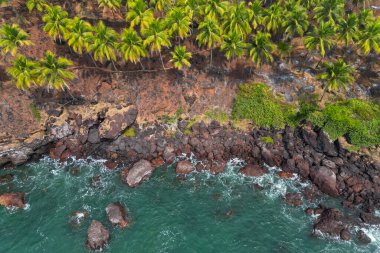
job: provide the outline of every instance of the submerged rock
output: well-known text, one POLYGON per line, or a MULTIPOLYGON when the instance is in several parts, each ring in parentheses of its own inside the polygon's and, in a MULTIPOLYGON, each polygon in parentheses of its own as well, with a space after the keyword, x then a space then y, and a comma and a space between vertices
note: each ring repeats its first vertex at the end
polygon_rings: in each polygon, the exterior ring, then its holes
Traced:
POLYGON ((14 175, 12 174, 7 174, 0 176, 0 184, 8 183, 12 181, 14 177, 14 175))
POLYGON ((87 239, 86 244, 89 249, 94 250, 101 250, 108 243, 109 239, 109 233, 108 229, 105 228, 102 223, 96 220, 93 220, 88 230, 87 235, 87 239))
POLYGON ((128 222, 125 217, 126 217, 126 213, 124 207, 119 203, 110 203, 106 208, 107 217, 111 224, 121 226, 119 227, 124 228, 128 226, 128 222))
POLYGON ((69 217, 69 221, 70 225, 75 227, 80 226, 83 222, 89 215, 90 214, 86 211, 76 211, 72 213, 71 213, 69 217))
POLYGON ((333 208, 328 208, 323 211, 320 216, 317 220, 314 225, 314 232, 319 231, 330 236, 335 237, 339 237, 343 240, 349 240, 351 239, 351 235, 348 229, 350 225, 349 221, 345 218, 343 214, 340 210, 333 208))
POLYGON ((126 173, 126 169, 121 172, 122 181, 126 183, 131 187, 135 187, 139 184, 144 180, 149 178, 152 174, 154 168, 150 162, 146 160, 140 160, 139 162, 135 163, 131 169, 126 173))
POLYGON ((358 242, 361 244, 367 244, 371 243, 371 239, 363 230, 359 230, 357 234, 358 242))
POLYGON ((264 168, 258 165, 256 165, 248 164, 239 170, 239 173, 241 173, 245 175, 245 176, 258 177, 262 176, 267 173, 267 170, 264 168))
POLYGON ((25 206, 25 193, 21 192, 18 192, 14 193, 7 193, 0 195, 0 205, 2 205, 8 207, 24 208, 25 206))
POLYGON ((302 205, 303 202, 302 197, 300 193, 286 193, 286 194, 284 198, 285 202, 293 206, 298 206, 302 205))
POLYGON ((191 173, 193 170, 194 172, 194 167, 192 163, 191 162, 187 160, 183 160, 183 161, 178 162, 176 166, 176 173, 179 174, 183 174, 183 175, 191 173))

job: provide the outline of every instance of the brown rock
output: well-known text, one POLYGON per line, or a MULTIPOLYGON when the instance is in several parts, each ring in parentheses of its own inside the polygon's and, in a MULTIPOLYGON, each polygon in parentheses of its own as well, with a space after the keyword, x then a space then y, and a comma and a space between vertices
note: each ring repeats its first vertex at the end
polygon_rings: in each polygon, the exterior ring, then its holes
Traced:
POLYGON ((341 230, 340 234, 340 238, 343 240, 348 241, 350 241, 352 238, 351 234, 348 229, 345 229, 341 230))
POLYGON ((128 222, 125 217, 126 217, 126 213, 124 207, 119 203, 110 203, 106 208, 107 217, 111 224, 121 226, 119 227, 124 228, 128 226, 128 222))
POLYGON ((116 168, 118 165, 119 164, 115 161, 111 160, 107 160, 104 164, 105 165, 107 169, 112 170, 116 169, 116 168))
POLYGON ((293 206, 298 206, 302 205, 303 201, 302 202, 302 197, 300 193, 286 193, 286 194, 284 198, 285 202, 293 206))
POLYGON ((262 176, 267 173, 267 170, 264 168, 258 165, 255 165, 249 164, 239 170, 239 173, 241 173, 245 175, 245 176, 258 177, 262 176))
POLYGON ((277 173, 280 178, 287 179, 292 179, 294 177, 293 173, 284 171, 280 171, 277 173))
POLYGON ((371 239, 363 230, 359 230, 357 234, 358 240, 359 243, 362 244, 367 244, 371 243, 371 239))
POLYGON ((332 196, 339 196, 338 190, 337 189, 336 176, 334 172, 330 169, 326 167, 322 166, 318 166, 320 167, 315 167, 311 172, 311 178, 313 182, 313 183, 317 185, 321 191, 332 196))
POLYGON ((179 174, 184 174, 182 175, 188 174, 194 171, 194 167, 192 163, 191 162, 187 160, 183 160, 183 161, 178 162, 176 166, 176 173, 179 174))
POLYGON ((210 172, 215 175, 220 173, 224 172, 226 164, 226 162, 224 161, 212 161, 212 163, 210 167, 210 172))
POLYGON ((24 208, 25 206, 25 193, 21 192, 17 192, 15 193, 5 193, 1 195, 0 196, 0 205, 2 205, 8 207, 24 208))
POLYGON ((153 166, 154 167, 156 168, 161 166, 165 164, 165 162, 161 156, 160 156, 156 158, 151 161, 151 162, 153 166))
POLYGON ((109 231, 105 228, 101 222, 94 220, 93 220, 88 230, 87 235, 87 239, 86 244, 89 249, 94 250, 101 250, 108 242, 110 237, 109 235, 109 231))
POLYGON ((113 108, 109 109, 105 115, 105 119, 99 127, 99 137, 106 139, 115 139, 122 134, 124 130, 135 122, 137 115, 137 110, 135 106, 130 106, 121 109, 113 108))
MULTIPOLYGON (((320 216, 317 220, 314 225, 314 231, 319 231, 325 234, 335 237, 341 237, 342 230, 347 229, 348 225, 349 225, 344 216, 342 212, 337 209, 333 208, 328 208, 323 211, 320 216)), ((346 240, 348 238, 346 232, 343 232, 343 236, 346 240)))
POLYGON ((14 177, 14 175, 12 174, 7 174, 0 176, 0 184, 8 183, 12 181, 14 177))
POLYGON ((150 162, 146 160, 140 160, 139 162, 135 163, 131 169, 130 169, 125 178, 126 171, 122 172, 121 174, 123 182, 125 182, 131 187, 135 187, 139 184, 144 180, 149 178, 153 172, 154 168, 150 162))

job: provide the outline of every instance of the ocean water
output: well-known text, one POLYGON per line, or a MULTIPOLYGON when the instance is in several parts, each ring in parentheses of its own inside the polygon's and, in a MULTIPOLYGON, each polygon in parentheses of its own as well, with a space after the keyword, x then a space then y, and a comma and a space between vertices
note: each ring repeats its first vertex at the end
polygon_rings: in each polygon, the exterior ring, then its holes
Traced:
MULTIPOLYGON (((25 192, 28 205, 23 210, 14 210, 0 207, 0 252, 15 253, 39 253, 43 252, 64 253, 90 252, 85 247, 87 229, 92 219, 100 220, 110 231, 111 240, 103 252, 120 252, 146 253, 167 252, 178 253, 213 252, 230 253, 261 252, 265 253, 340 252, 380 252, 380 227, 368 227, 367 231, 373 239, 372 243, 364 247, 353 242, 343 242, 335 239, 311 236, 313 219, 317 218, 304 214, 305 207, 317 205, 319 200, 334 207, 338 201, 325 196, 314 203, 305 203, 300 207, 293 207, 285 204, 281 197, 287 192, 297 192, 308 185, 295 178, 291 180, 280 179, 276 174, 277 169, 271 167, 269 175, 254 179, 241 176, 236 172, 243 162, 236 160, 229 161, 226 172, 215 176, 205 173, 195 173, 188 176, 186 180, 177 178, 171 166, 157 169, 151 178, 138 187, 133 189, 128 187, 121 182, 118 171, 109 171, 102 166, 102 161, 82 160, 61 164, 46 158, 37 162, 29 163, 10 172, 16 176, 13 182, 0 185, 0 193, 19 191, 25 192), (112 227, 106 220, 105 208, 110 202, 120 201, 126 208, 132 224, 126 229, 112 227), (89 216, 82 224, 73 226, 69 221, 70 214, 75 211, 87 211, 89 216), (91 187, 91 177, 101 175, 101 186, 97 188, 91 187), (79 168, 79 174, 74 176, 71 172, 72 168, 79 168)), ((0 174, 10 173, 1 170, 0 174)))

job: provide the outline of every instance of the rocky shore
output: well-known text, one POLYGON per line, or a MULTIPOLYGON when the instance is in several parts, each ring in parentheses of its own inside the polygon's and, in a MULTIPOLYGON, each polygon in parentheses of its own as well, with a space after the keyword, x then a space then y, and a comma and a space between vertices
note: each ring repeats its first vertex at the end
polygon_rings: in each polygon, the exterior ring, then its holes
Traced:
MULTIPOLYGON (((331 142, 325 133, 307 124, 296 128, 288 127, 282 130, 255 129, 250 132, 242 132, 229 125, 222 125, 216 121, 195 123, 191 120, 179 119, 173 124, 154 124, 139 128, 135 122, 138 112, 133 105, 124 105, 113 109, 107 104, 98 104, 88 109, 88 114, 79 114, 74 111, 65 111, 54 117, 47 123, 46 132, 20 147, 3 151, 0 155, 0 164, 5 166, 22 164, 31 159, 47 154, 53 159, 64 161, 73 157, 80 158, 92 157, 106 159, 105 166, 111 170, 121 166, 120 178, 130 187, 136 187, 144 180, 150 177, 154 169, 165 164, 171 164, 177 156, 188 157, 193 154, 199 162, 194 166, 185 160, 178 163, 176 169, 177 174, 182 177, 191 172, 206 170, 213 174, 223 173, 227 161, 233 158, 241 158, 248 164, 239 171, 247 176, 260 176, 267 173, 266 166, 282 168, 279 176, 290 179, 295 172, 304 180, 310 180, 314 185, 301 194, 286 194, 285 201, 294 206, 299 206, 304 198, 311 200, 318 190, 331 196, 341 198, 344 207, 360 211, 356 217, 345 217, 340 211, 323 207, 306 210, 310 214, 322 214, 313 228, 317 231, 346 240, 353 238, 348 228, 365 224, 380 224, 380 219, 374 215, 375 210, 380 208, 380 164, 372 161, 369 157, 348 152, 340 140, 331 142), (126 136, 125 131, 133 128, 133 136, 126 136)), ((111 204, 107 209, 107 213, 118 216, 111 222, 125 228, 128 223, 124 218, 125 214, 118 204, 111 204)), ((24 202, 23 196, 16 201, 10 199, 11 195, 0 196, 1 204, 23 206, 24 202)), ((104 241, 108 241, 108 236, 100 225, 95 222, 90 230, 104 234, 104 241)), ((364 241, 369 241, 362 230, 358 235, 364 241)), ((92 249, 100 247, 97 243, 88 243, 92 249)))

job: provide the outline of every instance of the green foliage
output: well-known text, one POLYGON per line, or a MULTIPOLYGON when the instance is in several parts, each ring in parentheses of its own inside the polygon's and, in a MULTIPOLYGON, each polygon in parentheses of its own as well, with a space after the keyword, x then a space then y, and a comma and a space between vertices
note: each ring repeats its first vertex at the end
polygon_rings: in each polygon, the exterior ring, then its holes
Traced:
POLYGON ((345 101, 327 105, 326 108, 321 111, 316 111, 312 113, 307 117, 309 121, 323 129, 329 135, 331 139, 336 140, 338 137, 345 136, 350 143, 358 147, 366 147, 380 144, 380 107, 377 105, 367 101, 355 99, 345 101))
POLYGON ((275 49, 275 45, 272 43, 270 39, 271 35, 268 33, 263 33, 259 31, 258 31, 257 35, 254 36, 254 39, 251 45, 251 47, 249 53, 252 60, 257 66, 259 66, 263 63, 269 63, 273 61, 273 57, 272 53, 275 49))
POLYGON ((122 53, 123 57, 126 61, 128 61, 132 62, 136 64, 141 59, 139 58, 144 57, 148 54, 147 53, 145 46, 144 46, 142 38, 138 35, 136 31, 130 28, 131 29, 124 29, 121 35, 121 42, 117 43, 117 47, 120 51, 122 53))
POLYGON ((229 118, 227 114, 225 112, 215 109, 217 110, 210 110, 205 112, 205 115, 208 119, 217 121, 218 122, 222 124, 225 124, 229 122, 229 118))
POLYGON ((36 9, 40 12, 42 12, 47 5, 45 0, 27 0, 26 3, 27 9, 28 7, 29 12, 34 11, 32 10, 36 9))
POLYGON ((270 144, 274 144, 274 141, 272 137, 270 136, 265 136, 263 137, 262 137, 259 139, 267 145, 270 144))
POLYGON ((18 55, 15 60, 12 61, 12 64, 10 68, 8 68, 8 74, 10 74, 15 83, 17 87, 18 88, 24 90, 31 87, 36 82, 37 78, 39 75, 39 63, 28 59, 22 55, 18 55))
POLYGON ((123 137, 128 138, 135 137, 136 135, 135 129, 133 127, 129 127, 126 129, 125 130, 122 135, 123 137))
POLYGON ((288 123, 290 123, 289 118, 295 111, 288 105, 284 103, 279 99, 275 97, 269 89, 269 87, 263 84, 245 84, 240 86, 240 88, 234 102, 232 115, 233 119, 247 119, 253 122, 256 126, 260 127, 283 128, 288 123))
POLYGON ((94 59, 103 62, 104 59, 111 60, 116 60, 116 54, 115 50, 118 34, 113 29, 106 26, 105 27, 104 23, 100 20, 94 28, 94 32, 88 40, 89 46, 89 51, 94 53, 94 59))
POLYGON ((36 120, 40 122, 41 120, 42 119, 40 110, 38 108, 35 103, 31 103, 30 106, 31 111, 33 116, 36 120))
POLYGON ((73 19, 68 20, 67 28, 67 32, 63 35, 68 44, 76 53, 81 54, 83 53, 83 48, 88 48, 88 38, 91 37, 92 33, 91 34, 92 27, 89 23, 77 17, 73 19))
POLYGON ((173 116, 165 115, 162 116, 162 121, 167 124, 171 125, 176 123, 180 117, 184 112, 184 110, 181 106, 180 108, 178 108, 173 116))
POLYGON ((191 53, 186 51, 186 47, 184 46, 176 46, 173 52, 171 52, 172 55, 172 59, 170 61, 174 63, 174 67, 178 69, 182 69, 184 65, 188 67, 192 66, 191 65, 189 61, 189 60, 192 56, 192 54, 191 53))
POLYGON ((6 55, 9 51, 13 57, 14 56, 15 56, 19 47, 31 45, 32 43, 29 39, 29 35, 16 24, 3 24, 0 29, 0 46, 2 54, 6 55))
POLYGON ((46 13, 44 14, 42 18, 43 22, 45 22, 45 26, 43 27, 43 31, 47 32, 49 36, 53 37, 54 40, 59 39, 61 39, 66 32, 67 30, 68 18, 68 14, 66 11, 62 10, 61 6, 48 6, 46 9, 46 13))

